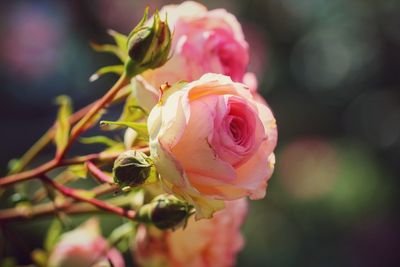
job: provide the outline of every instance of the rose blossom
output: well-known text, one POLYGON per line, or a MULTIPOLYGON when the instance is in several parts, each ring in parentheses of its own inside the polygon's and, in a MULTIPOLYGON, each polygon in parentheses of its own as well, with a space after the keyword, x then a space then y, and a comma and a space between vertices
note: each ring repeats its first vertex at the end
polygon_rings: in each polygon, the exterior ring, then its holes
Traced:
POLYGON ((73 267, 110 266, 109 262, 110 260, 115 267, 124 267, 125 265, 122 256, 119 251, 113 248, 109 248, 107 241, 100 235, 100 232, 98 220, 94 219, 90 219, 76 229, 72 231, 63 234, 53 250, 49 258, 48 265, 50 267, 73 267))
POLYGON ((238 82, 242 82, 249 60, 248 45, 244 38, 241 26, 234 16, 223 9, 217 9, 208 11, 206 7, 198 3, 190 1, 186 1, 179 5, 167 5, 160 10, 160 15, 162 19, 167 19, 169 27, 173 33, 172 39, 171 56, 170 60, 163 66, 155 70, 151 70, 143 73, 143 77, 147 82, 146 86, 140 87, 139 90, 145 90, 145 92, 139 92, 138 98, 140 103, 146 102, 143 106, 149 110, 155 105, 154 99, 158 99, 158 88, 163 84, 167 82, 171 84, 180 80, 191 81, 198 79, 204 74, 209 72, 223 74, 231 77, 231 79, 238 82), (150 99, 154 100, 149 103, 150 99))
MULTIPOLYGON (((188 1, 178 5, 167 5, 160 10, 160 16, 168 18, 168 23, 173 33, 173 55, 171 60, 166 65, 154 72, 154 76, 159 76, 160 74, 167 73, 167 78, 170 78, 170 74, 174 73, 177 79, 173 81, 166 80, 166 81, 173 82, 183 79, 190 81, 200 78, 205 73, 211 72, 224 74, 229 76, 235 81, 241 81, 246 70, 249 58, 248 51, 248 45, 245 40, 240 24, 234 16, 223 9, 217 9, 208 11, 206 7, 196 2, 188 1)), ((157 86, 165 82, 161 81, 157 86)))
POLYGON ((248 196, 252 199, 259 199, 265 197, 267 182, 272 174, 274 165, 274 156, 273 152, 277 141, 277 131, 274 116, 269 108, 255 100, 245 85, 239 83, 235 83, 227 76, 215 74, 206 74, 198 80, 183 86, 176 85, 164 91, 163 96, 158 104, 152 110, 148 119, 148 126, 150 137, 150 152, 165 189, 184 198, 196 207, 196 218, 210 217, 214 211, 223 208, 223 200, 232 200, 248 196))
POLYGON ((245 198, 233 201, 228 201, 225 209, 217 212, 212 219, 196 221, 193 218, 189 219, 187 227, 173 232, 169 231, 160 231, 154 228, 147 228, 142 225, 138 230, 136 237, 134 256, 139 265, 145 267, 155 266, 178 267, 224 267, 233 266, 235 262, 235 255, 242 249, 244 242, 240 230, 242 224, 247 211, 247 204, 245 198))

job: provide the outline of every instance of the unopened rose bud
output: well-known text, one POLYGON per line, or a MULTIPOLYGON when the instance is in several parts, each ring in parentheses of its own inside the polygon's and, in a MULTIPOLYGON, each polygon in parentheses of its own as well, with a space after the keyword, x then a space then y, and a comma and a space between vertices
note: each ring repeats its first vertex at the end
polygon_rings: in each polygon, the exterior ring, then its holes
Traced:
POLYGON ((137 74, 148 69, 152 69, 159 68, 167 62, 169 55, 171 44, 171 33, 168 25, 166 21, 161 21, 160 17, 158 13, 154 14, 152 26, 146 23, 147 19, 148 10, 146 9, 144 16, 141 21, 130 34, 128 38, 128 53, 130 58, 127 63, 126 67, 127 73, 137 74))
POLYGON ((180 226, 185 224, 188 218, 191 213, 191 207, 188 203, 177 198, 172 195, 160 195, 152 200, 151 202, 143 206, 139 209, 138 214, 139 221, 146 223, 151 223, 158 228, 163 230, 171 228, 177 228, 180 226))
POLYGON ((114 163, 113 172, 114 181, 122 187, 132 187, 140 185, 144 183, 150 174, 152 164, 148 156, 142 152, 133 150, 129 150, 120 154, 114 163))

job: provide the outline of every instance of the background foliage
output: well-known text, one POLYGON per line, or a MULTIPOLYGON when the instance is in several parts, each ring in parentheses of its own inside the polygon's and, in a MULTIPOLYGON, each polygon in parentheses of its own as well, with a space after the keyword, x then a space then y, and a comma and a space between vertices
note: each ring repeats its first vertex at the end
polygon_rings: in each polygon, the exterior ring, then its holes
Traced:
MULTIPOLYGON (((202 1, 210 8, 222 7, 235 14, 243 25, 246 37, 251 47, 251 70, 258 74, 260 89, 275 113, 279 129, 279 138, 276 171, 270 183, 267 198, 261 201, 252 202, 249 217, 244 228, 247 244, 238 261, 238 266, 397 266, 400 241, 398 205, 400 164, 400 15, 400 2, 396 0, 302 0, 262 0, 226 1, 202 1)), ((101 66, 115 64, 113 57, 96 53, 89 47, 89 40, 99 43, 110 42, 105 30, 111 28, 126 34, 138 22, 146 4, 153 8, 175 1, 98 0, 94 1, 1 1, 0 6, 0 82, 2 129, 0 133, 0 173, 5 174, 8 160, 19 156, 54 122, 57 106, 51 104, 55 97, 61 94, 71 95, 76 109, 102 95, 116 77, 108 76, 93 83, 88 83, 88 77, 101 66)), ((13 253, 23 260, 33 248, 42 246, 41 238, 50 220, 37 219, 27 225, 15 222, 8 234, 13 238, 13 244, 2 244, 2 250, 14 248, 13 253)), ((121 219, 108 216, 103 219, 104 230, 109 232, 121 219)), ((110 120, 117 119, 118 113, 111 110, 106 116, 110 120)), ((97 150, 95 146, 87 146, 86 153, 97 150)))

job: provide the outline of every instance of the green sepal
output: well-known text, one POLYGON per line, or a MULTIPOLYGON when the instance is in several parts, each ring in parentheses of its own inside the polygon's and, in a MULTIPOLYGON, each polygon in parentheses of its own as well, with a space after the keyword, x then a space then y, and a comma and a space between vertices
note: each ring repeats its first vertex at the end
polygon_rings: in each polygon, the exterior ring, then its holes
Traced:
POLYGON ((109 127, 109 125, 113 125, 131 128, 132 129, 136 131, 139 135, 145 138, 148 138, 149 136, 147 128, 147 123, 142 122, 138 122, 118 121, 100 121, 100 124, 103 129, 109 127))
MULTIPOLYGON (((136 98, 133 94, 130 94, 126 100, 124 106, 122 113, 119 118, 118 121, 134 122, 144 118, 148 116, 148 114, 139 104, 136 98)), ((114 130, 120 127, 119 125, 109 125, 103 130, 114 130)))
POLYGON ((80 142, 84 144, 102 144, 108 147, 111 147, 117 144, 118 144, 118 142, 108 137, 104 136, 94 136, 92 137, 83 137, 79 139, 80 142))
POLYGON ((69 172, 77 178, 81 178, 86 179, 87 177, 87 168, 85 164, 74 164, 76 165, 71 165, 65 170, 69 172))
POLYGON ((107 66, 103 67, 98 70, 93 74, 89 77, 89 81, 91 82, 95 81, 101 77, 102 76, 109 73, 114 73, 120 75, 122 75, 124 71, 124 65, 113 65, 111 66, 107 66))
POLYGON ((127 44, 128 36, 127 36, 116 31, 111 29, 107 31, 108 34, 113 37, 114 40, 119 49, 126 52, 126 56, 127 54, 127 44))
POLYGON ((130 33, 127 38, 128 41, 139 29, 140 31, 140 29, 148 19, 149 7, 146 7, 142 18, 132 31, 130 33))
POLYGON ((115 145, 109 147, 101 153, 106 153, 104 154, 110 153, 114 153, 123 152, 125 149, 125 147, 123 143, 121 141, 120 143, 116 143, 115 145))
POLYGON ((104 44, 102 45, 91 42, 90 44, 92 48, 93 49, 98 52, 110 53, 118 57, 122 62, 126 62, 128 56, 126 52, 117 46, 116 45, 108 44, 104 44))
POLYGON ((131 59, 128 58, 126 62, 125 63, 125 72, 128 78, 129 77, 133 77, 145 71, 146 69, 147 68, 140 67, 136 62, 131 59))

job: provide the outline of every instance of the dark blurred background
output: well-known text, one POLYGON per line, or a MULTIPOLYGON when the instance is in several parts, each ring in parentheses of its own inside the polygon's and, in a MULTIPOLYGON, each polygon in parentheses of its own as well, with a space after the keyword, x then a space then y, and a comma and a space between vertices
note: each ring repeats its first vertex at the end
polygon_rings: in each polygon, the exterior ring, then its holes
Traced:
MULTIPOLYGON (((201 1, 210 8, 224 8, 236 15, 242 24, 251 52, 250 70, 256 73, 260 83, 259 89, 274 111, 279 129, 276 171, 270 182, 266 200, 252 202, 249 216, 244 229, 247 244, 238 260, 238 266, 308 266, 400 266, 400 218, 398 210, 399 195, 400 151, 400 0, 273 0, 201 1)), ((89 48, 89 40, 100 43, 112 41, 105 32, 110 28, 127 34, 140 18, 146 5, 153 8, 180 1, 163 1, 109 0, 20 1, 0 1, 0 108, 1 120, 0 143, 0 172, 5 175, 9 159, 21 156, 54 120, 57 107, 52 104, 55 97, 61 94, 71 95, 77 109, 101 96, 116 78, 109 76, 90 84, 87 78, 101 66, 112 64, 117 61, 110 56, 96 53, 89 48)), ((24 245, 27 251, 41 242, 33 234, 27 237, 24 245)), ((46 222, 38 220, 33 224, 38 227, 46 222)), ((22 262, 26 261, 21 250, 19 254, 22 262)))

